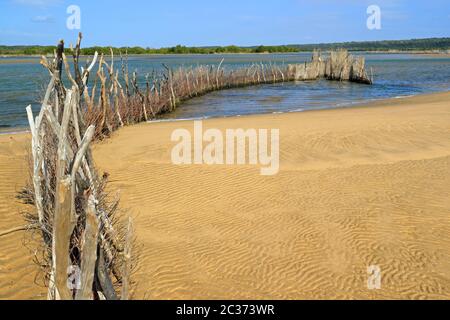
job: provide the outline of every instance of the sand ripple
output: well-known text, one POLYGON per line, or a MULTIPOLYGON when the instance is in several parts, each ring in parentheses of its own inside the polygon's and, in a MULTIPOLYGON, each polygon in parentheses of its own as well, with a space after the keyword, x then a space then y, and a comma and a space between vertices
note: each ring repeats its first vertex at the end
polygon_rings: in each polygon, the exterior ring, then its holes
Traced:
MULTIPOLYGON (((110 189, 121 191, 121 208, 133 214, 140 254, 140 263, 135 278, 137 282, 135 297, 150 299, 414 299, 450 299, 450 116, 449 93, 388 102, 394 106, 353 109, 209 120, 204 123, 205 128, 280 128, 281 146, 281 166, 279 175, 268 177, 259 176, 259 168, 247 166, 173 166, 170 161, 170 135, 173 129, 181 127, 192 128, 192 122, 144 124, 122 129, 110 139, 95 145, 94 155, 99 167, 111 174, 110 189), (380 266, 382 273, 382 290, 367 290, 367 268, 370 264, 380 266)), ((24 233, 0 237, 0 298, 42 298, 45 291, 32 283, 37 271, 31 260, 31 254, 23 245, 24 233)), ((14 199, 14 190, 23 185, 25 178, 24 150, 17 147, 26 143, 26 137, 14 142, 3 136, 0 140, 0 230, 23 224, 18 212, 22 209, 14 199)))
POLYGON ((248 127, 281 129, 281 172, 275 177, 261 177, 257 169, 248 166, 220 167, 197 166, 177 167, 170 164, 170 131, 178 127, 191 128, 191 123, 143 125, 122 130, 110 141, 97 146, 95 151, 100 167, 110 172, 114 180, 110 188, 120 189, 124 206, 135 215, 138 239, 142 246, 142 261, 136 277, 138 284, 136 297, 155 299, 314 299, 429 298, 448 299, 450 295, 450 140, 450 109, 448 104, 429 100, 426 109, 419 98, 415 103, 398 101, 399 107, 350 110, 338 110, 291 115, 253 117, 250 125, 246 118, 227 120, 210 120, 203 125, 220 128, 248 127), (368 265, 379 265, 382 271, 382 289, 374 291, 366 289, 368 265))

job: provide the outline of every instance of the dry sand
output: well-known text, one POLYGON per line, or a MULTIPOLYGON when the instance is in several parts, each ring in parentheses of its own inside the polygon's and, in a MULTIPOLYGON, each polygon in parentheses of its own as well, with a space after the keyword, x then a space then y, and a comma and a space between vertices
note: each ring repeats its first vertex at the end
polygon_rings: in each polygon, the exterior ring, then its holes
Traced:
MULTIPOLYGON (((0 233, 13 228, 26 225, 21 213, 31 208, 22 204, 16 198, 17 193, 24 185, 26 181, 28 172, 27 161, 28 148, 30 141, 30 135, 22 133, 11 135, 0 135, 0 233)), ((46 298, 46 289, 42 287, 42 281, 40 286, 35 283, 35 279, 38 274, 38 270, 36 266, 33 262, 33 255, 31 251, 33 245, 30 234, 23 232, 17 232, 0 237, 0 299, 41 299, 46 298)))
MULTIPOLYGON (((192 131, 193 122, 150 123, 124 128, 114 134, 112 138, 94 146, 94 155, 99 169, 111 173, 110 191, 121 190, 121 208, 133 216, 140 255, 139 268, 135 275, 136 285, 135 298, 158 299, 370 299, 427 298, 450 299, 450 93, 439 94, 379 102, 369 107, 207 120, 203 124, 205 128, 280 128, 280 173, 274 176, 261 176, 256 166, 173 166, 170 160, 172 130, 184 127, 192 131), (383 287, 379 290, 367 290, 367 268, 370 264, 381 266, 383 287)), ((44 298, 45 290, 32 283, 37 271, 32 262, 32 256, 22 243, 27 237, 23 231, 0 238, 0 298, 44 298)), ((29 136, 23 135, 0 135, 0 231, 23 224, 18 212, 22 209, 14 199, 14 193, 26 180, 25 149, 29 136)))

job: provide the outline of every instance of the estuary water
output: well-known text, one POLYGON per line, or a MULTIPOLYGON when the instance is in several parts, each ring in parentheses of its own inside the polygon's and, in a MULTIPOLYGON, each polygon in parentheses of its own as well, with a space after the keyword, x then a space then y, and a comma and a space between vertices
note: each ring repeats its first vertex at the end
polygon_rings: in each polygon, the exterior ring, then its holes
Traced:
MULTIPOLYGON (((366 56, 367 67, 373 70, 374 82, 372 86, 344 82, 318 81, 295 82, 263 85, 215 92, 187 101, 173 113, 161 116, 161 120, 191 119, 265 113, 297 112, 306 110, 344 107, 379 99, 408 96, 450 90, 450 57, 438 57, 404 54, 381 54, 353 53, 366 56)), ((39 109, 39 99, 49 79, 48 72, 39 64, 39 58, 21 57, 0 58, 0 131, 16 131, 27 127, 26 106, 31 104, 36 113, 39 109)), ((144 74, 162 70, 164 64, 173 68, 195 66, 201 64, 217 64, 224 58, 224 68, 231 69, 250 65, 254 63, 268 63, 279 64, 300 63, 311 60, 311 53, 295 53, 291 54, 241 54, 219 55, 169 55, 131 56, 128 61, 130 72, 137 70, 142 83, 144 74)))

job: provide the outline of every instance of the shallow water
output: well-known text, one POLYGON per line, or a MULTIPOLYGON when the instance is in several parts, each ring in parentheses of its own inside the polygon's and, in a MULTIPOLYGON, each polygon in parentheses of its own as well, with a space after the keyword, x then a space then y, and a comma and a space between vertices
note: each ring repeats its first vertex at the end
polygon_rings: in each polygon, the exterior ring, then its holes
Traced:
MULTIPOLYGON (((162 119, 181 119, 228 116, 261 113, 286 112, 341 107, 379 99, 413 95, 424 93, 450 90, 450 58, 441 58, 402 54, 389 55, 385 54, 365 54, 368 68, 373 68, 375 83, 371 86, 356 84, 325 81, 296 82, 272 85, 265 85, 214 92, 202 97, 195 98, 186 102, 173 113, 163 116, 162 119)), ((28 104, 32 104, 34 111, 39 110, 39 96, 48 80, 48 72, 38 64, 38 59, 22 58, 0 58, 0 131, 12 131, 22 127, 27 127, 25 108, 28 104)), ((225 57, 224 68, 230 69, 246 66, 260 62, 280 64, 307 62, 311 57, 311 53, 298 53, 294 54, 279 54, 261 55, 257 54, 209 55, 170 55, 136 56, 129 58, 129 72, 137 69, 142 83, 144 74, 163 69, 163 64, 176 68, 182 66, 188 67, 200 64, 217 64, 225 57)))

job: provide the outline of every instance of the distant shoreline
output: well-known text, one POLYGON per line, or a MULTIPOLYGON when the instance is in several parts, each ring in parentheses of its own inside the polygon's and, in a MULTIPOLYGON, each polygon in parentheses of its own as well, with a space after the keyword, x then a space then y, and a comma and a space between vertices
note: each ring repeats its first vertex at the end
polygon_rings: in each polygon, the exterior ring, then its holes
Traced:
MULTIPOLYGON (((448 54, 450 51, 450 37, 432 37, 428 38, 395 40, 355 41, 324 43, 294 44, 274 45, 264 45, 244 46, 232 45, 192 46, 178 45, 167 47, 156 48, 137 46, 122 46, 118 47, 104 46, 99 45, 87 47, 81 50, 81 55, 93 55, 96 51, 99 53, 109 54, 111 49, 117 54, 127 52, 130 54, 225 54, 229 53, 233 54, 246 53, 285 53, 308 52, 315 50, 327 51, 341 48, 349 51, 370 52, 402 52, 411 51, 425 53, 438 53, 443 52, 448 54)), ((55 47, 54 45, 0 45, 0 55, 30 55, 53 54, 55 47)), ((66 53, 71 54, 70 50, 66 49, 66 53)))
MULTIPOLYGON (((159 53, 129 54, 128 57, 141 57, 150 56, 154 57, 159 56, 201 56, 214 55, 218 56, 237 55, 270 55, 293 54, 308 53, 312 51, 299 51, 297 52, 276 52, 268 53, 270 52, 258 53, 245 53, 247 52, 239 53, 159 53)), ((367 54, 389 54, 393 55, 404 54, 418 55, 432 57, 440 57, 445 58, 450 57, 450 51, 390 51, 392 50, 384 51, 360 51, 357 50, 349 52, 357 52, 367 54)), ((10 55, 6 54, 7 55, 0 55, 0 64, 25 63, 35 63, 39 61, 42 55, 33 54, 29 55, 23 54, 14 54, 10 55), (18 58, 18 60, 2 60, 6 58, 18 58)), ((91 55, 80 55, 81 58, 87 58, 91 57, 91 55)))

